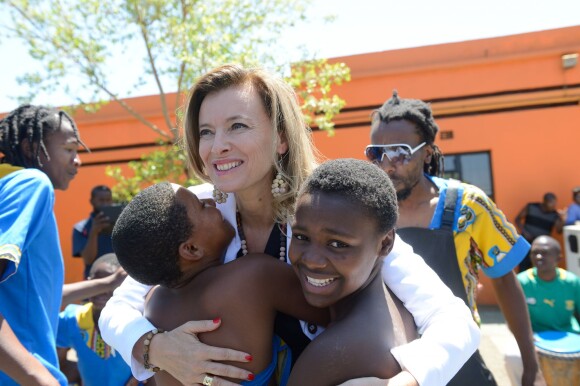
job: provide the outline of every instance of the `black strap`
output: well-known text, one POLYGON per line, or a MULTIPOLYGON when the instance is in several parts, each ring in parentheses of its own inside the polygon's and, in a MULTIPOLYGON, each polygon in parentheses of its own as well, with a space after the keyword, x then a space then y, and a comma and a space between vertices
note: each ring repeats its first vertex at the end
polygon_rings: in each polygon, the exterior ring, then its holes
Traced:
POLYGON ((450 179, 448 181, 448 187, 447 187, 443 213, 441 223, 440 229, 453 230, 453 226, 455 217, 455 211, 458 194, 459 185, 459 181, 450 179))

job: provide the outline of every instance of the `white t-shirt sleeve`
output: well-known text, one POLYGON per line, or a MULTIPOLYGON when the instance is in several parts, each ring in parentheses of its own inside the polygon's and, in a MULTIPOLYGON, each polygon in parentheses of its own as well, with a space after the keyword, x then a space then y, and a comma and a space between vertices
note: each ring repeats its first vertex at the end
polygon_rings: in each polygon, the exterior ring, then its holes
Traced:
POLYGON ((114 291, 113 295, 102 311, 99 320, 99 326, 102 336, 106 343, 118 351, 126 362, 130 364, 133 375, 139 380, 144 380, 152 376, 154 373, 148 370, 134 358, 132 356, 132 351, 134 346, 140 337, 155 328, 143 315, 145 298, 152 286, 143 285, 130 277, 127 277, 121 285, 114 291))
POLYGON ((469 309, 462 300, 454 296, 451 291, 438 276, 410 246, 397 236, 392 252, 385 258, 382 272, 385 283, 402 302, 413 316, 421 337, 413 342, 391 349, 392 353, 402 368, 412 374, 420 385, 446 385, 479 346, 480 331, 473 319, 469 309))

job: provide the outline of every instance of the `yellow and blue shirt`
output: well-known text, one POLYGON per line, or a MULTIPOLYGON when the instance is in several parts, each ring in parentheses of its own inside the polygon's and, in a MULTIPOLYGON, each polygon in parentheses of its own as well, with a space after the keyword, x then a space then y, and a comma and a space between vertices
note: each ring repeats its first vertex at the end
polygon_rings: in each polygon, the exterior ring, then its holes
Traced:
MULTIPOLYGON (((508 222, 502 211, 498 209, 493 201, 480 189, 475 186, 464 183, 459 183, 453 226, 454 240, 458 262, 466 292, 469 305, 476 321, 480 323, 475 297, 480 270, 491 278, 501 277, 515 268, 526 255, 530 247, 529 243, 518 234, 514 226, 508 222)), ((440 229, 446 194, 449 181, 438 177, 427 176, 439 189, 439 201, 430 224, 429 229, 440 229)))
POLYGON ((77 305, 73 304, 66 307, 64 311, 60 313, 57 339, 56 343, 60 347, 72 348, 76 351, 78 359, 78 367, 84 386, 90 386, 95 385, 124 386, 131 377, 131 372, 130 368, 116 351, 104 342, 94 322, 93 315, 93 303, 88 303, 84 305, 77 305))

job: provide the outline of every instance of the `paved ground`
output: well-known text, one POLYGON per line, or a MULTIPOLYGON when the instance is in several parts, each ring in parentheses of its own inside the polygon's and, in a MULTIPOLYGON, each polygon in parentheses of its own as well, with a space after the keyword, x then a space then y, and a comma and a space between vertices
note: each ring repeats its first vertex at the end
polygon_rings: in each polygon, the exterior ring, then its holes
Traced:
POLYGON ((480 345, 480 351, 488 367, 492 372, 499 386, 510 386, 511 384, 506 372, 503 359, 502 348, 505 343, 508 339, 513 339, 511 333, 506 325, 505 320, 498 307, 492 306, 478 306, 482 322, 481 328, 482 332, 482 337, 480 345))

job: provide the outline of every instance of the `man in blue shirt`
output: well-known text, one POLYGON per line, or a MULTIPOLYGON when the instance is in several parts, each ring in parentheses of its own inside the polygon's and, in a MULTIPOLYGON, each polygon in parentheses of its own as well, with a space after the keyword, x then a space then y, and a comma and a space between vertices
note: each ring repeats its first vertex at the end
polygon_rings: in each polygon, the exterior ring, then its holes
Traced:
POLYGON ((573 189, 573 202, 567 209, 567 214, 566 218, 565 225, 572 225, 580 223, 580 186, 573 189))
POLYGON ((93 210, 89 217, 75 224, 73 230, 73 257, 82 257, 85 264, 84 277, 86 279, 93 263, 97 258, 105 254, 113 252, 111 241, 111 224, 108 217, 101 211, 102 207, 112 204, 112 193, 110 188, 104 185, 97 185, 91 191, 91 196, 90 200, 93 210))

